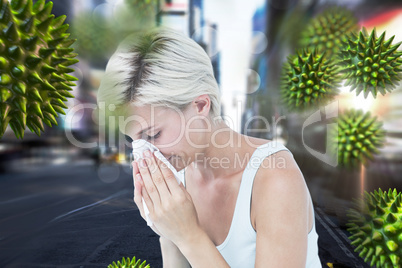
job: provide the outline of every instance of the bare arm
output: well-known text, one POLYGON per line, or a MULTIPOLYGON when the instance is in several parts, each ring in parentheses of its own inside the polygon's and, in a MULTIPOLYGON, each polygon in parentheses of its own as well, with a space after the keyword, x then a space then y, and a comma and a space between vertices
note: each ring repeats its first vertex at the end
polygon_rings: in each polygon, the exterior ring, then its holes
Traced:
POLYGON ((196 268, 214 267, 215 268, 231 268, 227 263, 214 244, 208 236, 203 230, 201 230, 194 234, 193 239, 178 245, 181 251, 188 260, 191 265, 191 267, 196 268))
POLYGON ((163 265, 164 268, 189 268, 191 267, 187 260, 180 251, 174 243, 163 237, 160 237, 160 242, 162 255, 163 265))
POLYGON ((307 248, 307 238, 309 229, 308 218, 309 194, 303 176, 293 158, 288 152, 280 152, 269 157, 284 157, 286 165, 283 167, 263 168, 258 171, 254 187, 253 204, 255 211, 255 222, 257 234, 256 257, 255 267, 273 267, 277 268, 286 267, 296 267, 304 268, 306 264, 307 248))

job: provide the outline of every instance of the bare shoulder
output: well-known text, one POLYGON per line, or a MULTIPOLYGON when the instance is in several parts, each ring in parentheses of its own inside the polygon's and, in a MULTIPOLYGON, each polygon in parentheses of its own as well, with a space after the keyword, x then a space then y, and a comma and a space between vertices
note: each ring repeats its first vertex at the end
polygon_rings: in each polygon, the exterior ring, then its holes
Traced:
POLYGON ((251 218, 253 226, 257 233, 256 254, 256 262, 255 267, 265 267, 267 262, 274 267, 305 267, 308 243, 308 233, 312 224, 309 212, 309 193, 303 176, 295 160, 290 152, 281 150, 264 158, 258 170, 254 180, 251 208, 251 218))
MULTIPOLYGON (((282 187, 286 188, 297 182, 304 184, 304 178, 291 152, 284 150, 282 150, 277 152, 266 157, 262 162, 257 172, 254 184, 262 184, 261 186, 282 187)), ((252 151, 253 151, 260 146, 274 141, 253 137, 245 136, 252 151)))
POLYGON ((287 151, 280 151, 278 152, 266 157, 261 164, 257 172, 254 183, 252 209, 254 213, 255 224, 257 225, 258 219, 270 215, 274 215, 281 216, 282 213, 289 213, 306 214, 308 207, 308 190, 303 175, 298 166, 291 153, 287 151), (269 212, 270 213, 263 213, 261 212, 269 212))
POLYGON ((299 184, 305 185, 304 177, 291 153, 287 151, 283 150, 275 153, 264 158, 256 174, 255 183, 271 188, 266 190, 271 190, 272 188, 278 191, 278 187, 285 188, 281 190, 287 191, 291 190, 292 186, 300 186, 299 184))

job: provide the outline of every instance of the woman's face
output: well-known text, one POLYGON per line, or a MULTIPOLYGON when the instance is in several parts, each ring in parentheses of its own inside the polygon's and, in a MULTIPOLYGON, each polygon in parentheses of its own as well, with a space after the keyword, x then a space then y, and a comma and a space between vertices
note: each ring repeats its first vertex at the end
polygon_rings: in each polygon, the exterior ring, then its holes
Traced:
POLYGON ((197 112, 197 106, 191 104, 183 111, 154 105, 132 106, 128 107, 128 117, 125 117, 125 126, 119 128, 133 140, 140 139, 146 140, 156 146, 161 152, 178 171, 188 166, 191 162, 195 160, 197 156, 208 143, 207 132, 208 134, 208 120, 197 112))

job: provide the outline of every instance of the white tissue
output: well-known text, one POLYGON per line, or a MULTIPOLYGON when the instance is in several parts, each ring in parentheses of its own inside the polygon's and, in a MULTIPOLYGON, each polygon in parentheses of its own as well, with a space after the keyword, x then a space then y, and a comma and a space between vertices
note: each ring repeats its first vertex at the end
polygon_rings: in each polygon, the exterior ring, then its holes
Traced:
MULTIPOLYGON (((152 144, 143 139, 133 140, 132 144, 134 160, 140 159, 143 158, 143 154, 146 150, 150 150, 151 152, 155 152, 155 156, 165 164, 173 173, 178 183, 180 184, 181 182, 179 174, 176 170, 160 152, 159 149, 152 144)), ((152 221, 149 217, 149 210, 145 203, 144 199, 142 199, 142 201, 148 227, 153 225, 152 221)))

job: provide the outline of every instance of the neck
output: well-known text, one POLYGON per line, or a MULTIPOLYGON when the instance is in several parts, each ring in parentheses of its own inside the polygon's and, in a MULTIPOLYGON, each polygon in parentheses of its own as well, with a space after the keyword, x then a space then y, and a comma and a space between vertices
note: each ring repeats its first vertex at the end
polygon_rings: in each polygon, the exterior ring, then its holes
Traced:
POLYGON ((192 168, 198 173, 200 173, 202 178, 206 180, 223 179, 227 178, 235 173, 242 171, 245 168, 240 165, 236 165, 236 158, 238 158, 244 154, 244 149, 242 149, 241 145, 244 141, 243 135, 236 132, 229 127, 223 122, 216 125, 209 134, 210 145, 197 155, 196 158, 192 164, 192 168))

